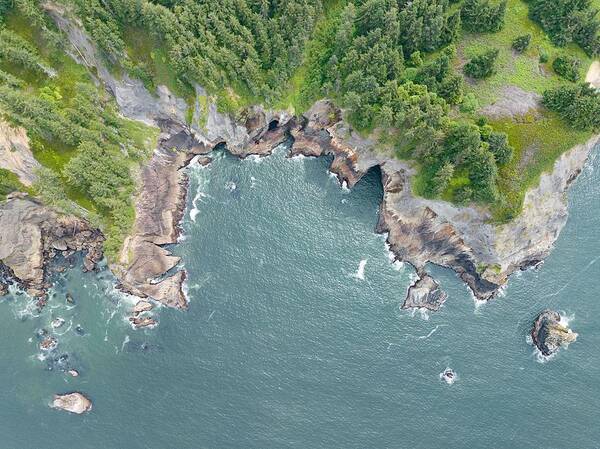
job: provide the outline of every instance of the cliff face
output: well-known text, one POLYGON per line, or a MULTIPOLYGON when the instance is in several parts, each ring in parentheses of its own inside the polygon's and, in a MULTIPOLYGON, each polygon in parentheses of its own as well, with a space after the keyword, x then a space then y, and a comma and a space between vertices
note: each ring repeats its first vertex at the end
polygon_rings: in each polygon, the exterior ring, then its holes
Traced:
MULTIPOLYGON (((448 203, 415 197, 411 190, 411 176, 415 173, 408 163, 378 154, 376 141, 359 137, 343 120, 341 112, 328 101, 319 101, 302 117, 291 117, 285 113, 275 113, 256 107, 248 109, 238 121, 220 113, 200 86, 196 87, 197 98, 192 123, 188 124, 185 118, 186 102, 171 94, 166 87, 160 87, 153 97, 139 81, 127 78, 115 79, 103 65, 95 46, 86 35, 80 23, 59 7, 48 2, 45 7, 72 43, 72 56, 91 70, 114 96, 124 116, 157 126, 161 129, 159 144, 150 161, 142 170, 136 201, 136 220, 132 234, 124 244, 119 263, 111 267, 120 280, 122 289, 142 297, 149 297, 172 307, 185 308, 187 304, 182 288, 186 273, 178 268, 179 260, 165 246, 176 243, 185 205, 187 180, 183 169, 195 155, 209 153, 217 144, 225 144, 232 154, 242 157, 252 154, 267 155, 285 139, 293 139, 291 155, 333 156, 331 171, 351 188, 375 165, 381 168, 384 191, 377 231, 386 234, 390 248, 398 259, 414 265, 421 279, 409 291, 405 307, 424 307, 434 310, 446 299, 435 281, 425 271, 426 263, 432 263, 453 269, 472 290, 477 298, 485 300, 492 298, 506 282, 510 273, 539 263, 549 253, 567 219, 566 189, 581 170, 590 151, 599 141, 598 137, 564 154, 556 163, 553 172, 541 176, 540 185, 526 194, 523 215, 501 227, 490 224, 488 212, 474 207, 456 207, 448 203)), ((4 237, 20 240, 28 231, 21 225, 21 234, 4 237)), ((37 261, 29 266, 39 270, 44 261, 31 257, 37 261)), ((15 276, 28 280, 29 273, 20 270, 15 276)))

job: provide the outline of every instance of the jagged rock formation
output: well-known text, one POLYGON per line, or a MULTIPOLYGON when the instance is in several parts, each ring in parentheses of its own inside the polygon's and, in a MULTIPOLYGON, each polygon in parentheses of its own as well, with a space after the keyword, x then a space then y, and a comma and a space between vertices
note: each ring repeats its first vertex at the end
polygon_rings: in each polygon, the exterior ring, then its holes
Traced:
POLYGON ((531 333, 532 338, 535 345, 544 356, 549 356, 555 353, 562 346, 567 346, 572 342, 576 341, 578 334, 574 332, 561 322, 561 316, 558 312, 550 310, 546 310, 539 314, 534 323, 531 333))
MULTIPOLYGON (((76 251, 86 252, 84 266, 91 271, 102 258, 102 244, 104 239, 100 232, 91 228, 86 221, 70 216, 63 216, 29 198, 14 197, 0 205, 0 264, 8 281, 17 281, 32 296, 43 297, 49 285, 47 281, 47 266, 49 261, 60 253, 69 255, 76 251)), ((5 286, 7 282, 0 277, 0 284, 5 286)))
POLYGON ((408 290, 406 298, 402 308, 407 309, 414 309, 412 308, 425 309, 435 311, 439 310, 447 298, 446 293, 441 290, 437 282, 430 276, 424 273, 421 278, 416 281, 408 290))
POLYGON ((59 395, 55 395, 53 399, 52 406, 54 408, 70 412, 76 414, 82 414, 91 411, 92 407, 92 402, 85 396, 82 393, 75 392, 59 395))

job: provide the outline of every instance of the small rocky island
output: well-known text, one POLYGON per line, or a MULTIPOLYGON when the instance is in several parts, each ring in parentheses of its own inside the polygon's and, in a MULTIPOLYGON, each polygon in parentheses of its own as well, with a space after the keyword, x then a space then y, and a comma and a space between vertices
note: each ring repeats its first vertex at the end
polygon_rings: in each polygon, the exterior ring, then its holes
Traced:
POLYGON ((552 355, 557 352, 560 347, 566 347, 577 339, 578 334, 571 330, 562 319, 561 315, 557 312, 552 310, 546 310, 539 314, 535 321, 531 334, 533 342, 542 354, 547 357, 552 355))
POLYGON ((92 402, 84 395, 78 392, 73 392, 60 395, 59 394, 55 395, 52 403, 52 407, 61 410, 67 411, 76 414, 82 414, 92 410, 92 402))

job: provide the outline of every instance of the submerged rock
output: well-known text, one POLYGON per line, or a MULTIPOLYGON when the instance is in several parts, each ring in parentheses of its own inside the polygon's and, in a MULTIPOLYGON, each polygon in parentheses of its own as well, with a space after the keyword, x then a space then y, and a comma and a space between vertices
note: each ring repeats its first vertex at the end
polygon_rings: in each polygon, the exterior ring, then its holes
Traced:
POLYGON ((454 383, 456 381, 457 377, 456 373, 450 368, 445 368, 444 372, 440 373, 440 379, 450 385, 454 383))
POLYGON ((91 410, 92 408, 92 402, 87 397, 82 394, 78 392, 74 392, 61 395, 55 395, 52 403, 52 407, 58 409, 66 411, 77 414, 82 414, 91 410))
POLYGON ((151 317, 133 317, 129 318, 130 321, 137 330, 137 328, 148 327, 153 326, 157 324, 157 321, 151 317))
POLYGON ((573 332, 562 319, 561 315, 557 311, 546 310, 539 314, 534 323, 531 333, 532 338, 535 345, 544 356, 549 356, 555 353, 562 346, 566 347, 572 342, 576 341, 578 334, 573 332))
POLYGON ((427 274, 422 274, 420 278, 409 288, 404 304, 402 306, 403 309, 414 308, 424 308, 433 311, 438 311, 447 298, 447 294, 439 288, 439 284, 430 276, 427 274))
POLYGON ((41 350, 48 351, 50 351, 54 349, 58 346, 58 342, 55 337, 51 336, 45 338, 41 341, 39 346, 41 350))
POLYGON ((54 328, 59 328, 64 325, 65 321, 63 318, 59 317, 58 317, 53 320, 52 319, 51 326, 54 328))

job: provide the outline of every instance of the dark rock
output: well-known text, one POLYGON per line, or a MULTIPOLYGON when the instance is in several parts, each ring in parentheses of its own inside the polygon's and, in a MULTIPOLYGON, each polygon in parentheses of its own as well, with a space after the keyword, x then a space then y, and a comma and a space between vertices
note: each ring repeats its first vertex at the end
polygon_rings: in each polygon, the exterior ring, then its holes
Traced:
POLYGON ((546 310, 539 314, 534 323, 531 333, 532 338, 535 345, 544 356, 549 356, 555 353, 562 346, 567 346, 572 342, 576 341, 578 334, 573 332, 567 327, 565 323, 561 322, 561 317, 558 312, 550 310, 546 310))

